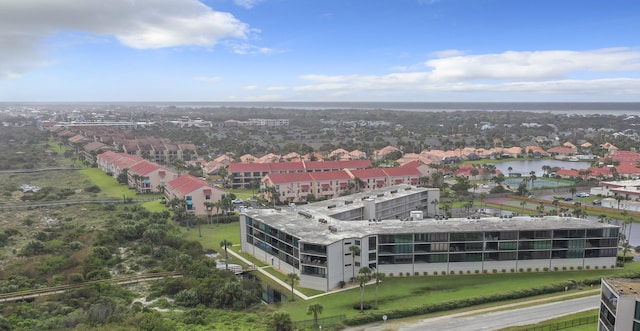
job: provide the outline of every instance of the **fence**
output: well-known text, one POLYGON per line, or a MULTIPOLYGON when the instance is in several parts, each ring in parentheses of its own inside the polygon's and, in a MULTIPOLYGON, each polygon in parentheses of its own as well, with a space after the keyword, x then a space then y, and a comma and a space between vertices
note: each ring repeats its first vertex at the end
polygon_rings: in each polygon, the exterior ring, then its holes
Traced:
POLYGON ((332 316, 328 317, 318 318, 318 322, 317 327, 313 319, 294 322, 294 329, 298 329, 302 330, 309 329, 314 329, 316 328, 320 330, 337 330, 336 326, 340 326, 345 319, 347 315, 340 315, 336 316, 332 316))
POLYGON ((584 325, 597 323, 598 319, 598 315, 593 315, 595 316, 590 316, 556 323, 539 326, 523 328, 521 329, 517 329, 517 331, 550 331, 561 330, 573 327, 584 325))

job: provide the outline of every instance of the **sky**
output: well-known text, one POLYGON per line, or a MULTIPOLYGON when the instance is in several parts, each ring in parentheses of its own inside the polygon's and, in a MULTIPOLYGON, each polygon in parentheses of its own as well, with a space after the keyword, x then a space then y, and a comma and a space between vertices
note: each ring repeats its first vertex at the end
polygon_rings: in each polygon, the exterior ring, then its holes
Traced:
POLYGON ((412 102, 498 102, 531 101, 640 102, 640 1, 633 0, 94 0, 0 0, 0 102, 154 102, 190 101, 241 102, 253 101, 412 102))

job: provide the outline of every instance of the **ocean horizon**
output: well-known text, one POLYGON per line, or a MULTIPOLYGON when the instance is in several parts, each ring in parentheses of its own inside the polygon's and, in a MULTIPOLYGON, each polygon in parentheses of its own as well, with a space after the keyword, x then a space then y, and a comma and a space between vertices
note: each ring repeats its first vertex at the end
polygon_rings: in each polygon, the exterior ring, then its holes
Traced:
POLYGON ((159 102, 1 102, 0 105, 47 106, 59 107, 63 106, 82 105, 146 106, 162 108, 170 107, 183 108, 245 108, 268 109, 331 110, 347 109, 352 110, 380 110, 425 112, 448 111, 515 111, 570 114, 584 114, 635 115, 640 112, 640 102, 214 102, 183 102, 179 101, 173 102, 161 101, 159 102))

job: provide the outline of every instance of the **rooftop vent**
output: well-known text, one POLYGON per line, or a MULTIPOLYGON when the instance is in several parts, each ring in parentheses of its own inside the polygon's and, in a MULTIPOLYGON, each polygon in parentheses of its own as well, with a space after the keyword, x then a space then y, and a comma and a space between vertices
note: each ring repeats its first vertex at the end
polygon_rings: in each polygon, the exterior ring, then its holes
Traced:
POLYGON ((324 224, 325 224, 329 221, 325 220, 327 219, 322 218, 318 219, 318 222, 324 224))
POLYGON ((398 192, 397 188, 396 190, 393 190, 389 192, 392 194, 398 193, 398 192))
POLYGON ((310 213, 302 211, 299 211, 298 214, 307 218, 313 218, 313 217, 310 213))
POLYGON ((327 206, 328 209, 336 208, 336 204, 332 204, 332 205, 327 206))
POLYGON ((353 200, 346 200, 345 203, 345 205, 348 205, 353 203, 353 200))
POLYGON ((329 226, 328 228, 330 232, 334 233, 338 231, 336 227, 332 226, 329 226))
POLYGON ((413 189, 410 187, 406 187, 405 190, 407 191, 413 189))
POLYGON ((377 197, 381 197, 385 195, 384 193, 379 193, 381 194, 377 194, 377 197))

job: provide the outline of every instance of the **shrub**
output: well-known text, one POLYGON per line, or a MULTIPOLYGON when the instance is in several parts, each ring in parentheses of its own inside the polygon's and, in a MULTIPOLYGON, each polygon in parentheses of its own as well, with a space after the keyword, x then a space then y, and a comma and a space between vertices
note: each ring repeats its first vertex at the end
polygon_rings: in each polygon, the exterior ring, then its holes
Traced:
POLYGON ((544 267, 543 270, 544 271, 546 272, 550 270, 549 269, 548 267, 544 267))
MULTIPOLYGON (((474 272, 475 274, 479 274, 480 272, 480 271, 476 269, 474 272)), ((486 270, 483 270, 483 272, 486 272, 486 270)))
POLYGON ((450 273, 452 275, 456 274, 455 273, 455 271, 451 270, 450 273))
POLYGON ((342 288, 344 288, 346 285, 345 281, 340 281, 339 283, 339 287, 342 288))
POLYGON ((554 268, 554 271, 558 271, 559 269, 556 265, 554 268))
POLYGON ((428 272, 423 272, 424 277, 425 276, 428 276, 428 272))
POLYGON ((539 268, 535 268, 535 271, 538 272, 541 270, 539 268))
POLYGON ((566 271, 567 269, 566 265, 565 267, 564 265, 562 268, 563 271, 566 271))
POLYGON ((516 269, 512 268, 510 270, 511 273, 515 272, 515 270, 516 269))
POLYGON ((590 270, 591 267, 588 265, 584 267, 587 269, 585 270, 590 270))
POLYGON ((524 269, 523 268, 519 268, 519 272, 524 272, 524 269))
POLYGON ((532 270, 532 268, 528 268, 527 267, 526 272, 531 272, 532 270))
POLYGON ((394 277, 394 273, 389 273, 389 277, 394 277))
POLYGON ((502 269, 501 271, 502 273, 506 273, 506 269, 502 269))
POLYGON ((72 282, 77 283, 84 282, 84 280, 85 280, 83 275, 79 273, 74 273, 69 275, 69 280, 72 282))
MULTIPOLYGON (((494 273, 494 274, 498 272, 498 270, 496 269, 492 269, 492 273, 494 273)), ((502 272, 505 272, 504 268, 502 272)))
POLYGON ((577 270, 581 270, 584 268, 582 266, 578 266, 577 269, 577 270))
POLYGON ((415 277, 416 276, 419 276, 421 274, 418 272, 414 272, 415 277))
POLYGON ((404 275, 403 272, 399 272, 398 275, 400 277, 402 277, 404 275))

